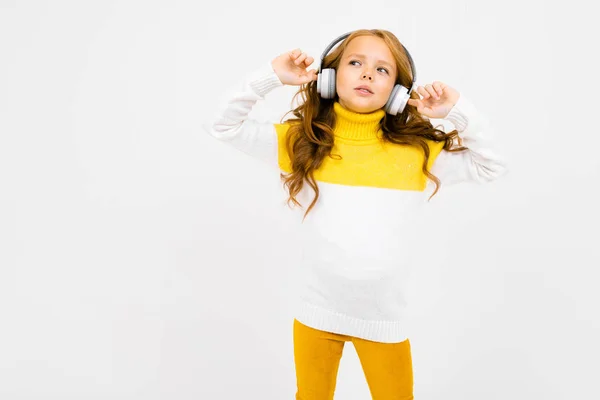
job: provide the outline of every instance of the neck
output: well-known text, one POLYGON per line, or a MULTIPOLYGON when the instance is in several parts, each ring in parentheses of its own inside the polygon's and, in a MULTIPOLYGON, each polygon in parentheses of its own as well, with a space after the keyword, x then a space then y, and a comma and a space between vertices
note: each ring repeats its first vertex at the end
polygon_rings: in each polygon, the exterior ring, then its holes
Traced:
POLYGON ((381 128, 380 124, 382 119, 385 115, 385 111, 381 109, 368 113, 359 113, 346 109, 338 102, 334 102, 333 108, 336 115, 336 121, 334 131, 336 138, 355 141, 370 141, 378 139, 381 133, 381 128))

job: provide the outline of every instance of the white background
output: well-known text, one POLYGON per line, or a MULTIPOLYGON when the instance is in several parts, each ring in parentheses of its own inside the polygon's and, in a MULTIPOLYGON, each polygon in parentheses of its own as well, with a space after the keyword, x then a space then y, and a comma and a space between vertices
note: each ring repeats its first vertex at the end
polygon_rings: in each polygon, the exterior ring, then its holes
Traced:
MULTIPOLYGON (((292 399, 295 392, 290 288, 297 238, 277 172, 203 133, 201 123, 212 116, 222 92, 238 84, 245 74, 283 52, 299 47, 318 59, 327 44, 341 34, 359 28, 381 28, 393 31, 414 56, 420 85, 439 79, 467 95, 494 124, 497 148, 509 162, 510 173, 490 185, 463 184, 438 193, 431 204, 431 217, 423 223, 422 261, 414 275, 411 297, 415 399, 599 399, 599 313, 598 186, 600 174, 598 125, 594 124, 598 102, 595 14, 575 1, 339 1, 335 2, 223 1, 62 1, 44 2, 0 0, 0 399, 292 399)), ((370 399, 354 347, 347 343, 339 372, 336 399, 370 399)), ((276 121, 288 110, 296 87, 282 87, 257 106, 256 115, 276 121)))

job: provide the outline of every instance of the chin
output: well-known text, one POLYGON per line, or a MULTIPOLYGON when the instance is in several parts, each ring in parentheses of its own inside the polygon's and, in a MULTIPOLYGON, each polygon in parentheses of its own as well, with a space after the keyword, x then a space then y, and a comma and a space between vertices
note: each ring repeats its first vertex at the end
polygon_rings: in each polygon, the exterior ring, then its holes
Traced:
POLYGON ((361 107, 363 108, 355 108, 354 111, 358 113, 367 114, 377 110, 377 108, 367 108, 361 107))
POLYGON ((367 104, 354 103, 350 103, 350 108, 354 111, 360 113, 370 113, 375 111, 381 108, 383 106, 379 106, 376 104, 371 103, 367 104))
POLYGON ((386 103, 381 104, 377 101, 373 99, 359 99, 353 98, 349 100, 339 100, 341 104, 345 106, 345 108, 358 113, 370 113, 377 110, 382 108, 386 103))

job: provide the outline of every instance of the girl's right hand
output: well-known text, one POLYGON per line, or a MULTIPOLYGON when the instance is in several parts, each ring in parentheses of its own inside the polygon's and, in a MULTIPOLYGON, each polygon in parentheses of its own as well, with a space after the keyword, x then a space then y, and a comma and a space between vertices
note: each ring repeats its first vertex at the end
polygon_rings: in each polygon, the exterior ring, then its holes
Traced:
POLYGON ((292 51, 284 53, 272 60, 271 63, 273 69, 282 83, 288 85, 301 85, 317 79, 317 70, 313 69, 307 71, 307 67, 313 63, 314 59, 299 49, 296 49, 292 51))

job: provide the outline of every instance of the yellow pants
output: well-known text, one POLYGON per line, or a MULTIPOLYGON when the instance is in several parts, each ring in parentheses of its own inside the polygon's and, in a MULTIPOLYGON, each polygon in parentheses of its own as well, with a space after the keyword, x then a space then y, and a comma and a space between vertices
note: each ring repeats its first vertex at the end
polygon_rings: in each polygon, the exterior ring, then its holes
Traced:
POLYGON ((399 343, 381 343, 313 329, 294 319, 294 353, 297 382, 296 400, 333 400, 338 369, 345 342, 352 342, 356 350, 373 400, 413 400, 413 380, 411 350, 409 339, 399 343))

